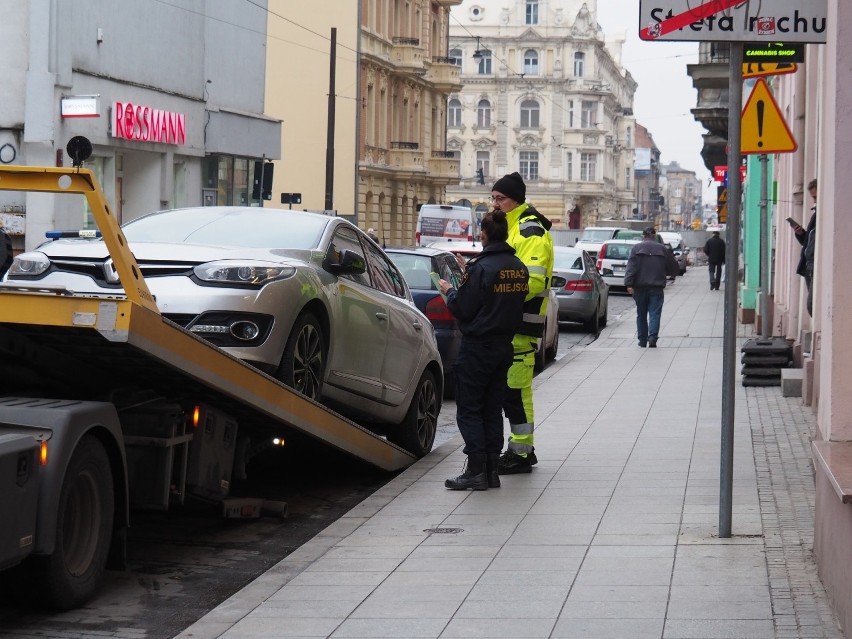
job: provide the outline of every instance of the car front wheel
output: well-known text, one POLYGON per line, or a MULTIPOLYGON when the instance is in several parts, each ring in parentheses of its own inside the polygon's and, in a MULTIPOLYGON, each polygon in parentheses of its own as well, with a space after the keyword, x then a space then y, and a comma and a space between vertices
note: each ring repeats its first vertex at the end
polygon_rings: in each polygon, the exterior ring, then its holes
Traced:
POLYGON ((297 318, 287 342, 277 374, 278 379, 298 392, 316 401, 320 399, 325 368, 325 340, 319 322, 312 313, 305 312, 297 318))
POLYGON ((420 459, 431 451, 437 430, 437 421, 440 408, 440 401, 434 375, 428 370, 423 373, 414 394, 409 409, 402 423, 389 429, 387 436, 388 440, 413 454, 420 459))

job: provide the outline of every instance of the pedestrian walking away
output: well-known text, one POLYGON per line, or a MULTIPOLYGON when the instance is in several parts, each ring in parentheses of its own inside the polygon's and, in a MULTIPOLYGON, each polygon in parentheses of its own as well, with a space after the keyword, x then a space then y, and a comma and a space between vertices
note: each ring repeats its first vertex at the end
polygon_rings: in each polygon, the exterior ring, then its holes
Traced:
POLYGON ((624 282, 628 292, 635 300, 637 311, 637 333, 639 346, 655 348, 658 341, 661 317, 664 301, 664 290, 668 276, 672 269, 664 247, 656 241, 656 230, 652 227, 648 227, 643 230, 643 240, 632 247, 626 268, 624 282))
POLYGON ((458 289, 453 289, 447 280, 439 280, 439 288, 446 297, 448 307, 458 321, 462 339, 454 370, 457 423, 465 444, 463 452, 467 455, 466 468, 461 475, 445 481, 445 487, 456 490, 483 490, 500 487, 498 466, 503 440, 503 403, 508 372, 513 360, 513 337, 523 321, 524 305, 529 286, 527 269, 507 242, 508 226, 506 215, 501 211, 493 211, 484 216, 481 223, 480 239, 483 247, 482 252, 468 262, 464 277, 458 289))
POLYGON ((549 232, 552 223, 526 202, 526 187, 521 175, 515 172, 498 179, 492 188, 491 200, 496 209, 506 214, 509 229, 508 242, 515 250, 517 256, 527 268, 529 275, 529 288, 524 305, 523 320, 513 339, 513 360, 507 376, 507 388, 503 408, 510 425, 510 433, 506 451, 501 455, 498 470, 500 474, 529 473, 537 462, 534 447, 534 414, 532 386, 536 347, 543 333, 554 259, 552 238, 549 232))
POLYGON ((815 254, 817 214, 816 206, 817 192, 817 180, 813 178, 807 187, 808 191, 814 203, 811 210, 812 214, 806 229, 794 222, 790 223, 794 225, 794 235, 802 247, 796 273, 805 279, 807 291, 806 309, 812 317, 812 290, 815 254))
POLYGON ((710 283, 710 290, 719 290, 721 281, 722 270, 722 266, 725 262, 726 245, 724 240, 721 239, 719 231, 714 231, 711 237, 706 242, 703 250, 708 260, 708 264, 710 283))

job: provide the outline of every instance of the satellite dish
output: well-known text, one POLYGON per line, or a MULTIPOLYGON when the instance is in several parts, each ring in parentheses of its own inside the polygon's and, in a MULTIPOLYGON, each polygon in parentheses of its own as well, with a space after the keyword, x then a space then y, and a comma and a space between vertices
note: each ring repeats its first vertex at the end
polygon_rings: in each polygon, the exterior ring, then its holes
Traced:
POLYGON ((71 159, 74 167, 81 167, 83 162, 91 156, 93 149, 91 142, 86 137, 80 136, 75 136, 67 143, 66 150, 71 159))

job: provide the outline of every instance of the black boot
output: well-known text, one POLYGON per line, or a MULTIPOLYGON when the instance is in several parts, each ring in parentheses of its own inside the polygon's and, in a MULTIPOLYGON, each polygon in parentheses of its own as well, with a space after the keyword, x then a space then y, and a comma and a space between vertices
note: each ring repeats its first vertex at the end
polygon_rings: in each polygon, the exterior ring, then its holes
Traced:
POLYGON ((487 480, 488 488, 499 488, 501 484, 498 471, 498 468, 500 453, 487 454, 486 466, 487 480))
POLYGON ((473 454, 469 454, 464 472, 460 475, 454 478, 445 480, 445 487, 454 490, 487 490, 488 486, 488 481, 486 471, 487 454, 482 453, 477 453, 473 454))

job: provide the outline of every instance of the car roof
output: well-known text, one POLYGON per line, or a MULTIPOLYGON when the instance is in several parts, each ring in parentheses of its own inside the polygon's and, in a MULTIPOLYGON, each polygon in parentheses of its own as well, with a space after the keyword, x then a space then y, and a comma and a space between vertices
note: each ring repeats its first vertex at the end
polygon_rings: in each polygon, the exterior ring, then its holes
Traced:
POLYGON ((386 253, 413 254, 429 256, 435 256, 447 253, 449 253, 449 251, 429 245, 430 246, 399 246, 385 247, 384 250, 386 253))
POLYGON ((437 249, 453 252, 476 253, 481 252, 482 248, 481 242, 460 241, 444 240, 431 243, 427 247, 437 249))

